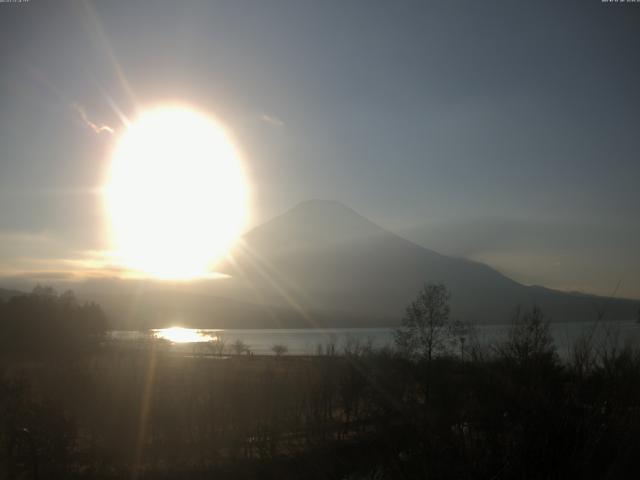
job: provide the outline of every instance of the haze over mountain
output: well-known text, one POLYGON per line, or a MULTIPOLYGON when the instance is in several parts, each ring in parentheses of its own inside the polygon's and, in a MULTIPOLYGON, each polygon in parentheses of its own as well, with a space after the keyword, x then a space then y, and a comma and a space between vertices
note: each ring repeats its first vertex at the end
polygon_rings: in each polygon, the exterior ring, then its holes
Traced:
POLYGON ((102 305, 116 329, 160 328, 176 324, 200 328, 243 328, 389 326, 396 325, 423 284, 430 282, 443 282, 451 292, 452 317, 476 323, 507 323, 517 306, 539 305, 554 321, 579 321, 596 319, 598 310, 606 306, 606 319, 630 320, 636 317, 639 302, 556 291, 538 286, 524 286, 482 263, 444 255, 418 245, 377 225, 343 204, 333 201, 310 200, 302 203, 246 233, 218 270, 230 278, 192 283, 169 283, 133 280, 91 280, 78 285, 57 288, 75 288, 80 299, 95 301, 102 305))
MULTIPOLYGON (((223 266, 221 270, 233 277, 225 287, 228 293, 246 298, 250 293, 268 303, 284 306, 288 304, 305 311, 341 312, 351 319, 357 318, 359 323, 391 323, 402 315, 404 309, 425 282, 443 282, 452 292, 452 314, 459 319, 477 322, 506 322, 516 306, 538 304, 557 321, 595 319, 597 307, 606 299, 586 295, 558 292, 540 287, 530 287, 519 284, 486 265, 460 258, 449 257, 415 244, 375 224, 338 202, 314 200, 303 203, 249 232, 233 253, 233 261, 223 266)), ((608 318, 629 319, 634 317, 635 302, 617 299, 608 305, 608 318)))
POLYGON ((11 289, 0 288, 0 300, 7 300, 11 298, 17 296, 22 295, 25 293, 19 290, 11 289))

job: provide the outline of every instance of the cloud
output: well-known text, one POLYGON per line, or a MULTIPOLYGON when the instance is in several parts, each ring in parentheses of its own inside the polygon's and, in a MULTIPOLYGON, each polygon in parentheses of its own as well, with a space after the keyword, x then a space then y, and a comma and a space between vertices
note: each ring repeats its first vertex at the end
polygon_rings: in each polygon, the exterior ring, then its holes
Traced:
POLYGON ((104 124, 100 125, 93 122, 89 119, 84 108, 80 105, 76 103, 72 103, 72 107, 78 114, 83 122, 97 134, 105 132, 112 134, 114 133, 114 129, 109 126, 104 124))
POLYGON ((44 280, 44 281, 51 280, 65 281, 70 280, 76 278, 72 272, 64 271, 54 271, 39 271, 19 272, 14 274, 13 277, 8 277, 8 280, 12 278, 17 279, 33 281, 44 280))
POLYGON ((49 280, 80 280, 86 278, 123 276, 127 271, 116 265, 113 253, 106 250, 78 250, 71 247, 66 240, 57 238, 47 232, 38 233, 20 232, 4 232, 0 230, 0 278, 4 285, 11 285, 13 281, 25 281, 30 279, 34 282, 49 280))
POLYGON ((268 115, 263 113, 260 117, 261 120, 266 123, 272 126, 279 128, 281 128, 285 126, 285 122, 279 118, 274 116, 268 115))

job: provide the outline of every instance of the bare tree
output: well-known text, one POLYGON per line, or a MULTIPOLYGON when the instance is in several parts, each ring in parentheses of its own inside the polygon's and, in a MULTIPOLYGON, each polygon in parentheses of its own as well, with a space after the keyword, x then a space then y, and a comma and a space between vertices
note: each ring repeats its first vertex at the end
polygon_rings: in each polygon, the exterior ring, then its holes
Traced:
POLYGON ((427 284, 422 289, 415 300, 408 306, 400 328, 395 333, 395 342, 401 352, 410 357, 421 357, 430 361, 439 352, 446 350, 446 341, 452 337, 449 322, 450 309, 449 305, 450 293, 443 284, 427 284))
POLYGON ((248 351, 248 347, 247 346, 241 339, 237 339, 233 344, 232 346, 233 350, 236 355, 240 355, 248 351))
POLYGON ((505 358, 519 364, 527 363, 532 360, 551 359, 555 357, 556 353, 555 347, 550 330, 550 321, 538 306, 533 306, 531 310, 523 314, 520 308, 516 309, 509 332, 507 341, 498 347, 498 352, 505 358))
POLYGON ((226 345, 226 341, 224 337, 217 335, 210 343, 211 345, 215 355, 220 356, 222 356, 225 350, 226 345))
POLYGON ((279 357, 287 353, 288 349, 286 345, 280 344, 276 344, 272 346, 272 350, 277 357, 279 357))

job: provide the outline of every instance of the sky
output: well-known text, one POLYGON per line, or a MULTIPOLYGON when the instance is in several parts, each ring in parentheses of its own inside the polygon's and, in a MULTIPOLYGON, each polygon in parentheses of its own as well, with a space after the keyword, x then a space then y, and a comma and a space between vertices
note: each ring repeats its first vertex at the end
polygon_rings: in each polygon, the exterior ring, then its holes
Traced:
POLYGON ((640 4, 611 4, 598 1, 334 1, 74 1, 44 2, 33 0, 21 4, 0 3, 0 273, 6 286, 17 281, 104 275, 107 218, 101 193, 114 144, 126 119, 151 106, 177 101, 214 115, 229 131, 242 152, 251 190, 250 228, 305 200, 315 198, 338 200, 386 228, 438 252, 479 260, 524 283, 608 295, 619 285, 617 295, 640 299, 640 118, 640 4))

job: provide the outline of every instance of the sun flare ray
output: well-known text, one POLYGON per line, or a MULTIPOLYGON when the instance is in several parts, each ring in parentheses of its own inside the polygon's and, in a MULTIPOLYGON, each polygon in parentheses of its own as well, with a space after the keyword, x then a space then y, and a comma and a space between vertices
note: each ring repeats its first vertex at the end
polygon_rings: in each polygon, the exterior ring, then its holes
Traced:
POLYGON ((245 254, 244 256, 250 263, 260 277, 267 281, 292 309, 300 314, 311 328, 318 328, 317 322, 302 304, 302 302, 309 304, 307 297, 289 281, 269 262, 252 249, 241 239, 238 243, 239 249, 245 254), (296 299, 296 296, 300 297, 301 302, 296 299))

